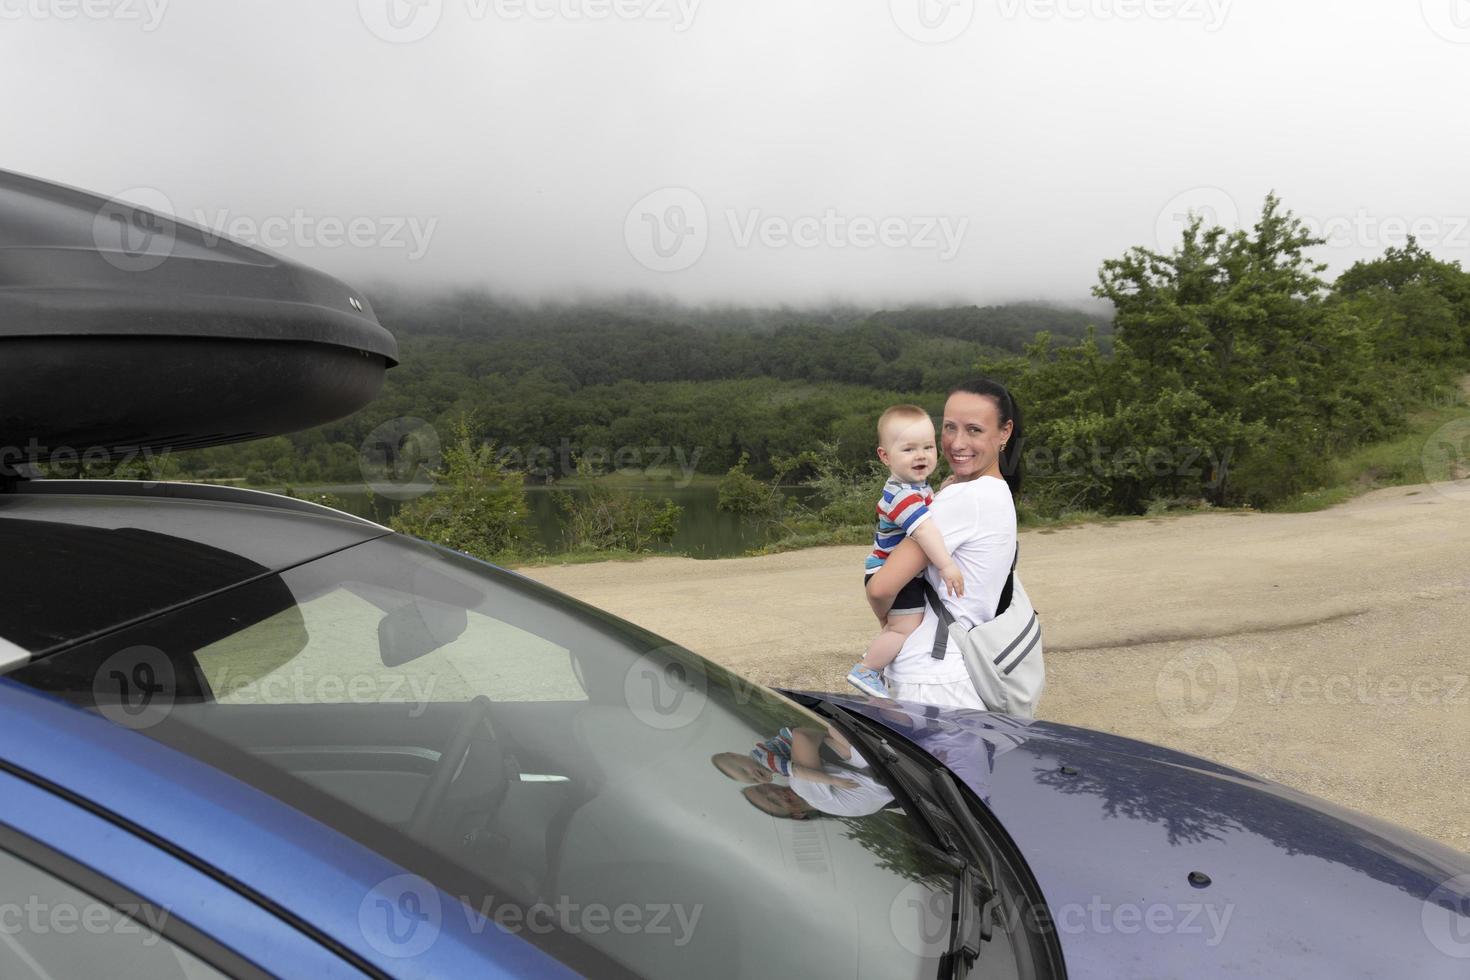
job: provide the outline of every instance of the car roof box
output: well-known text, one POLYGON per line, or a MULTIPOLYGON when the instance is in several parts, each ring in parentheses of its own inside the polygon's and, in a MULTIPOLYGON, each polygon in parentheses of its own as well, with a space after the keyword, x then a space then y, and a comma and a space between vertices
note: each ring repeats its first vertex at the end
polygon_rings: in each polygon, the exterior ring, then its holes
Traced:
POLYGON ((21 463, 64 458, 104 459, 230 443, 306 429, 350 414, 374 399, 397 356, 397 344, 360 293, 328 275, 142 207, 0 170, 0 401, 0 473, 21 463))

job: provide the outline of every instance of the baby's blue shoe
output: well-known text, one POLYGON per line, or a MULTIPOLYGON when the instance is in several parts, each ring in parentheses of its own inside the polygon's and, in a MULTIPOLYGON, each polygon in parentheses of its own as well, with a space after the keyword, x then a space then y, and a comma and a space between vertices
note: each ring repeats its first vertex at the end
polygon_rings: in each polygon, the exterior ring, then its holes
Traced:
POLYGON ((882 698, 892 698, 884 682, 880 671, 870 668, 859 662, 849 673, 846 678, 848 682, 861 691, 870 695, 882 698))

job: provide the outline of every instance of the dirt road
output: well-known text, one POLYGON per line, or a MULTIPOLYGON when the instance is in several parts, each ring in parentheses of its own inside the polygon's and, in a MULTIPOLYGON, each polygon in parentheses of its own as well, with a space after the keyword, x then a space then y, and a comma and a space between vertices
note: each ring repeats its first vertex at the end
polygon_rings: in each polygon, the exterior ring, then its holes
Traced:
MULTIPOLYGON (((1021 566, 1029 593, 1042 613, 1048 649, 1048 688, 1039 717, 1116 732, 1198 753, 1391 820, 1470 852, 1470 513, 1470 482, 1380 491, 1319 513, 1198 515, 1022 533, 1021 566)), ((533 569, 528 574, 568 593, 612 611, 766 684, 826 690, 847 689, 843 677, 876 628, 861 594, 859 569, 865 549, 848 547, 718 561, 670 559, 533 569)))

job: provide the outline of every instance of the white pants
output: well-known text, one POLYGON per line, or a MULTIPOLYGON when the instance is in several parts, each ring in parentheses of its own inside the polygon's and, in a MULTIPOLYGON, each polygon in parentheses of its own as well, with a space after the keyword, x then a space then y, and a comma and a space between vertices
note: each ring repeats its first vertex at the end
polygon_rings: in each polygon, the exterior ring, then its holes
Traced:
POLYGON ((911 683, 886 681, 891 696, 896 699, 940 706, 990 710, 985 706, 971 681, 967 678, 939 683, 911 683))

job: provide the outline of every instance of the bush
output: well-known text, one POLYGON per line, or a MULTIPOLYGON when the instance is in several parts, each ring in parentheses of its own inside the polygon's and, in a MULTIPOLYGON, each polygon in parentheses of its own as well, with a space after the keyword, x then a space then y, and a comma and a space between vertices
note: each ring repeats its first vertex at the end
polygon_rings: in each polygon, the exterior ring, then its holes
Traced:
POLYGON ((502 560, 524 555, 530 535, 526 521, 528 510, 523 474, 497 464, 495 445, 482 443, 472 435, 470 419, 461 419, 454 427, 455 442, 444 451, 442 468, 432 474, 435 490, 406 504, 390 522, 394 530, 428 540, 485 560, 502 560))
POLYGON ((876 519, 876 504, 888 475, 887 471, 875 458, 856 463, 845 462, 839 444, 820 442, 816 449, 802 455, 801 460, 811 468, 812 474, 801 484, 812 491, 813 501, 806 506, 824 526, 831 528, 863 526, 870 530, 876 519))
POLYGON ((749 453, 742 453, 738 461, 719 482, 717 509, 748 517, 776 520, 784 508, 784 499, 777 487, 759 480, 747 472, 746 468, 749 462, 749 453))
POLYGON ((565 515, 564 536, 569 549, 587 551, 623 551, 636 553, 648 551, 655 543, 668 544, 676 534, 683 509, 668 499, 656 500, 624 490, 619 490, 597 479, 589 463, 581 459, 578 463, 578 476, 581 480, 580 493, 558 491, 555 498, 565 515))

